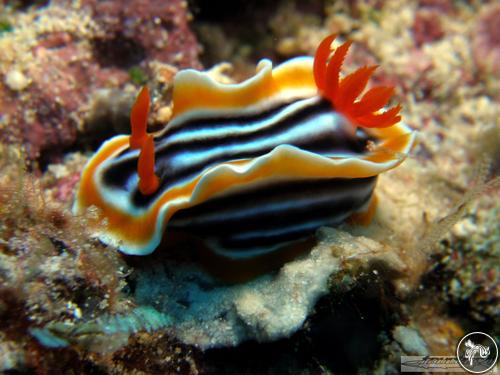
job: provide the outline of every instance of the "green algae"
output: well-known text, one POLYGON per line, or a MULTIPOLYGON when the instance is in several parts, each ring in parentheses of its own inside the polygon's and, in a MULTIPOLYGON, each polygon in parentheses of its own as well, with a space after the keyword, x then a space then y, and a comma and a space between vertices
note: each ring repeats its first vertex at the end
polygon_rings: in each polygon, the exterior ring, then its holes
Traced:
POLYGON ((146 73, 143 69, 138 66, 133 66, 135 67, 132 67, 128 70, 129 76, 132 82, 137 85, 143 85, 147 82, 148 78, 147 74, 146 73))
POLYGON ((10 32, 13 30, 13 25, 7 20, 0 20, 0 36, 5 33, 10 32))

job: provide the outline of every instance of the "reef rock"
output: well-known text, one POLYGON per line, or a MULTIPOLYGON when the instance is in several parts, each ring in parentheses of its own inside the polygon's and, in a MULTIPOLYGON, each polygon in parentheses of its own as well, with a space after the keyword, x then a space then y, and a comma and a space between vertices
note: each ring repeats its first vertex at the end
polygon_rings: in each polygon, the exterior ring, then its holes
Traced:
MULTIPOLYGON (((137 270, 135 294, 136 303, 146 305, 151 305, 171 318, 172 333, 184 343, 195 345, 203 349, 227 346, 235 346, 247 340, 270 341, 289 336, 302 327, 303 323, 312 311, 317 300, 330 291, 330 277, 338 276, 347 271, 346 262, 358 261, 361 268, 377 261, 398 272, 402 272, 405 267, 400 259, 384 245, 362 236, 356 237, 342 231, 330 228, 321 228, 318 232, 318 245, 307 255, 286 264, 275 274, 264 275, 247 283, 232 285, 222 285, 211 277, 194 266, 170 263, 155 266, 146 270, 142 268, 137 270)), ((345 277, 346 288, 353 278, 345 277)))
POLYGON ((0 96, 0 125, 2 141, 21 143, 25 145, 29 159, 40 161, 44 164, 60 160, 63 151, 74 145, 83 126, 88 110, 96 91, 104 88, 122 90, 127 83, 133 82, 133 69, 147 71, 151 62, 167 63, 180 67, 201 67, 198 58, 199 48, 195 37, 188 27, 189 14, 186 3, 179 0, 165 2, 149 0, 115 1, 97 1, 89 0, 78 2, 59 0, 50 2, 46 7, 31 8, 25 13, 13 14, 9 19, 12 24, 12 29, 2 34, 0 41, 0 96))
POLYGON ((93 19, 103 32, 93 42, 94 48, 97 52, 102 63, 116 65, 135 63, 139 63, 144 59, 156 60, 183 68, 190 67, 201 68, 198 59, 199 48, 195 36, 191 31, 188 24, 190 18, 186 0, 133 0, 125 2, 114 0, 101 1, 97 0, 82 0, 82 7, 90 10, 93 19))
POLYGON ((500 4, 496 3, 492 3, 491 5, 486 6, 482 9, 477 21, 476 29, 474 33, 472 44, 474 58, 479 68, 486 73, 498 74, 500 71, 500 38, 498 30, 500 23, 500 4))

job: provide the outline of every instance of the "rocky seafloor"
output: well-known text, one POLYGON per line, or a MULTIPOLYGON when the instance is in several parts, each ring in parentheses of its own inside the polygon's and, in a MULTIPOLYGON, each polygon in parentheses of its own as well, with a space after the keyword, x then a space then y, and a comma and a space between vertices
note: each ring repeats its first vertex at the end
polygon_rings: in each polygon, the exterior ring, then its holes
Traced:
POLYGON ((458 340, 468 331, 485 331, 498 339, 500 310, 500 79, 500 6, 495 2, 436 0, 404 1, 336 1, 220 2, 216 8, 211 2, 169 0, 93 1, 54 0, 37 2, 7 1, 0 6, 0 373, 68 373, 297 374, 399 373, 400 355, 453 355, 458 340), (139 88, 146 83, 153 94, 150 130, 161 129, 170 119, 172 79, 177 71, 188 67, 208 69, 221 82, 237 82, 253 74, 258 60, 267 57, 277 63, 297 55, 312 55, 318 43, 331 32, 355 42, 344 64, 346 72, 366 64, 381 64, 374 77, 375 83, 394 85, 405 123, 418 131, 418 145, 401 167, 380 176, 377 188, 379 204, 374 221, 367 227, 345 224, 336 228, 319 228, 316 244, 309 253, 286 264, 278 270, 245 283, 224 285, 190 263, 160 263, 156 257, 132 262, 92 238, 87 222, 93 213, 75 218, 70 210, 82 168, 101 142, 115 134, 129 132, 129 110, 139 88))

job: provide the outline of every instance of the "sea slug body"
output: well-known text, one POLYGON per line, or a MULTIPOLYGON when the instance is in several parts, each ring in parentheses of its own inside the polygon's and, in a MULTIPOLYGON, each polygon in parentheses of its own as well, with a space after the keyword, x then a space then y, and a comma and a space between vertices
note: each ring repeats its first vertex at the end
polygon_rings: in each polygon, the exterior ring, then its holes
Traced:
POLYGON ((174 80, 173 119, 160 133, 146 134, 149 97, 146 88, 141 92, 131 113, 132 135, 119 135, 105 142, 84 168, 74 207, 75 213, 81 213, 91 206, 97 206, 108 225, 96 227, 96 237, 127 254, 144 255, 151 253, 174 231, 186 231, 202 239, 216 255, 230 259, 246 259, 269 253, 309 236, 320 226, 337 224, 354 215, 370 217, 374 206, 373 192, 378 174, 400 165, 415 142, 415 133, 400 121, 400 105, 383 110, 393 93, 393 87, 374 87, 358 99, 376 67, 363 67, 340 80, 340 69, 350 44, 346 43, 331 52, 332 34, 321 43, 314 57, 297 57, 272 69, 271 61, 263 60, 258 64, 256 75, 240 84, 219 84, 205 73, 188 69, 178 73, 174 80))

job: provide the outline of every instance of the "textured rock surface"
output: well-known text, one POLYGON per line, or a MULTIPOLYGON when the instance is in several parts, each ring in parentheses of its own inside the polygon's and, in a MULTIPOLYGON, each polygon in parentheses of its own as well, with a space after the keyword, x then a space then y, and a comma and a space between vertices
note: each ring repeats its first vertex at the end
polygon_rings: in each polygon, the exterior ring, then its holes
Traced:
POLYGON ((174 64, 182 68, 189 67, 200 68, 197 58, 199 50, 195 36, 191 31, 188 24, 190 18, 187 7, 187 2, 182 0, 131 0, 126 2, 114 0, 101 1, 97 0, 85 0, 81 2, 83 9, 89 9, 93 20, 103 32, 92 42, 102 64, 117 65, 135 63, 141 63, 143 59, 159 61, 174 64))
POLYGON ((500 37, 499 33, 500 21, 500 4, 494 2, 482 10, 478 19, 473 40, 473 52, 475 60, 481 70, 487 74, 500 74, 500 37))
POLYGON ((427 347, 425 342, 422 338, 417 331, 409 327, 403 326, 398 326, 394 328, 393 333, 394 338, 398 341, 405 351, 406 352, 411 354, 424 356, 429 355, 427 347))
POLYGON ((76 2, 60 0, 51 2, 48 6, 12 16, 12 31, 0 35, 0 98, 0 119, 1 139, 8 142, 19 141, 25 145, 29 159, 47 162, 60 159, 64 150, 74 145, 96 90, 103 89, 123 89, 124 85, 131 82, 131 68, 136 67, 146 71, 152 61, 172 64, 179 67, 200 67, 197 56, 199 49, 195 36, 188 27, 189 17, 186 2, 179 0, 171 1, 135 0, 124 3, 120 1, 88 1, 76 2))
POLYGON ((193 267, 174 264, 157 266, 150 270, 143 269, 137 270, 136 301, 141 304, 152 305, 172 319, 173 334, 185 343, 195 345, 204 349, 225 346, 235 346, 247 340, 270 341, 289 336, 300 328, 313 309, 317 300, 328 292, 330 287, 330 277, 343 272, 342 264, 344 259, 359 260, 359 268, 377 260, 389 268, 400 272, 405 268, 395 254, 389 254, 390 250, 377 242, 361 236, 355 237, 341 231, 330 228, 322 228, 319 232, 319 244, 306 256, 286 264, 275 274, 262 276, 250 282, 229 286, 221 286, 205 273, 193 267), (337 246, 341 248, 341 253, 336 253, 337 246))

